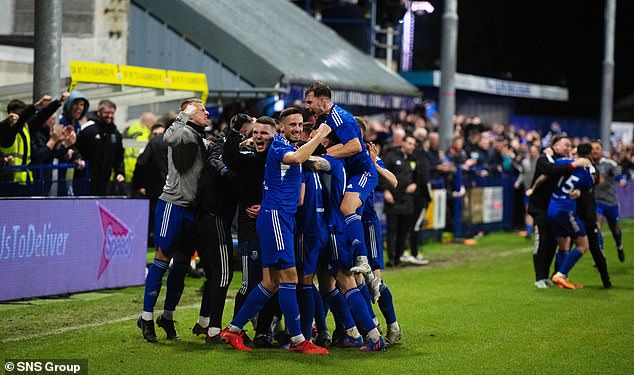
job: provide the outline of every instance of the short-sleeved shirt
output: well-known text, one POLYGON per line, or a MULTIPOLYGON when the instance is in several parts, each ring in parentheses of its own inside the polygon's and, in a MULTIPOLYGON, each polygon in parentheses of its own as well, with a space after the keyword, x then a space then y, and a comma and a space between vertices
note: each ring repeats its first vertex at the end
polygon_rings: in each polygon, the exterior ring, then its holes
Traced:
MULTIPOLYGON (((593 185, 593 181, 592 176, 589 170, 585 168, 576 168, 569 174, 560 177, 555 186, 549 204, 549 217, 552 210, 560 210, 576 212, 576 200, 570 197, 573 190, 582 189, 592 189, 593 185)), ((573 162, 573 159, 565 158, 556 159, 556 164, 569 164, 573 162)))
POLYGON ((278 209, 290 214, 295 214, 299 203, 302 175, 301 165, 288 165, 283 163, 283 159, 286 154, 296 150, 293 145, 280 135, 276 135, 269 149, 266 161, 263 185, 263 197, 261 205, 261 209, 278 209))
POLYGON ((331 127, 343 144, 347 143, 355 138, 359 140, 362 151, 346 158, 345 159, 347 172, 350 176, 360 174, 369 171, 374 167, 371 159, 363 141, 362 135, 358 124, 352 115, 347 111, 335 104, 334 103, 326 120, 326 124, 331 127))

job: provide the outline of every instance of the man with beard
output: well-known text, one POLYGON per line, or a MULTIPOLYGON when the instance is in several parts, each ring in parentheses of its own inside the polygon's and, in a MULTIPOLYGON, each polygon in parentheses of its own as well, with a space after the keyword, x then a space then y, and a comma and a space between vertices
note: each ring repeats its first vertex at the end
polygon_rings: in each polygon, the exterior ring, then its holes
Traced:
POLYGON ((74 147, 82 156, 87 163, 88 172, 90 180, 90 195, 95 196, 104 196, 108 194, 111 173, 114 172, 116 181, 120 183, 125 182, 123 159, 123 155, 124 151, 122 143, 122 137, 113 121, 116 109, 116 105, 112 102, 108 100, 104 100, 100 104, 96 113, 96 118, 84 124, 81 130, 77 136, 77 140, 74 147))

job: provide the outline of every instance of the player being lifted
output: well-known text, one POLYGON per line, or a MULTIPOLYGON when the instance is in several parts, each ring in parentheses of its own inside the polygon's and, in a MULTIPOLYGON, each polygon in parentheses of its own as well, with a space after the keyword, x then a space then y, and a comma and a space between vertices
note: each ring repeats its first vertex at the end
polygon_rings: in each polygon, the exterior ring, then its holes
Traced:
POLYGON ((358 273, 370 274, 372 271, 367 259, 368 253, 364 238, 364 229, 361 218, 363 204, 378 183, 378 177, 376 169, 365 146, 358 124, 350 113, 332 102, 330 88, 322 82, 315 82, 305 91, 305 99, 306 109, 318 118, 325 117, 325 123, 330 127, 340 140, 341 144, 328 148, 328 156, 344 159, 348 180, 340 209, 345 219, 346 233, 352 245, 353 254, 356 258, 355 264, 350 271, 358 273))

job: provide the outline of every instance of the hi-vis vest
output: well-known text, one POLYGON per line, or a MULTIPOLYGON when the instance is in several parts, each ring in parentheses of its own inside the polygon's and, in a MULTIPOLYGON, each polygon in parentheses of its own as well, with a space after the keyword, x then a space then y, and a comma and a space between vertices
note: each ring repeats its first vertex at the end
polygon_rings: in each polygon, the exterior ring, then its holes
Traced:
MULTIPOLYGON (((0 151, 6 156, 10 155, 13 156, 13 165, 17 166, 30 164, 31 160, 31 142, 29 128, 27 124, 24 124, 22 130, 17 134, 14 142, 10 147, 4 148, 0 148, 0 151)), ((33 182, 33 178, 32 171, 28 170, 13 170, 13 180, 15 183, 24 184, 33 182)))
POLYGON ((133 123, 127 130, 124 135, 124 158, 125 178, 126 182, 131 182, 138 157, 148 140, 151 132, 145 125, 138 123, 133 123), (143 141, 142 146, 138 143, 127 141, 126 138, 138 141, 143 141))

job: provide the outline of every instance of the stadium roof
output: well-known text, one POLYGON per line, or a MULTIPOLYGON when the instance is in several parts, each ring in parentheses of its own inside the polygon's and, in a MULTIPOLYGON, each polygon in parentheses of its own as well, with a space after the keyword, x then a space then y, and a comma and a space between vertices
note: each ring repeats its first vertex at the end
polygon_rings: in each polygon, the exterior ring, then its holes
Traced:
POLYGON ((253 87, 276 87, 281 84, 294 85, 306 85, 315 80, 325 81, 334 89, 347 90, 377 94, 416 97, 420 95, 418 89, 396 74, 379 64, 376 60, 360 51, 288 0, 177 0, 171 1, 133 0, 134 4, 143 8, 159 20, 213 57, 253 87))

